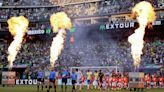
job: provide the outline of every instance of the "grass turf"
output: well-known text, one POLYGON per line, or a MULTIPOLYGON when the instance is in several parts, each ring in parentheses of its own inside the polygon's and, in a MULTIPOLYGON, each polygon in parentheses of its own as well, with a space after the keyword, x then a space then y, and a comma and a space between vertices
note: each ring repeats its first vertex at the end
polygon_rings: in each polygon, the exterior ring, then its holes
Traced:
MULTIPOLYGON (((0 86, 0 92, 48 92, 46 90, 48 89, 46 88, 45 87, 43 91, 37 91, 37 87, 35 85, 31 86, 24 85, 20 85, 18 86, 6 86, 4 87, 0 86)), ((97 89, 93 89, 87 90, 86 87, 81 90, 77 90, 76 92, 130 92, 129 90, 130 89, 126 90, 119 90, 115 91, 109 90, 101 90, 101 91, 97 89)), ((144 89, 144 91, 142 92, 164 92, 164 87, 163 89, 157 88, 159 89, 144 89)), ((71 90, 71 86, 68 86, 67 91, 68 92, 73 92, 71 90)), ((61 88, 59 85, 57 88, 57 92, 61 92, 61 88)), ((54 92, 54 91, 52 88, 50 92, 54 92)), ((136 91, 130 91, 133 92, 134 92, 136 91)))

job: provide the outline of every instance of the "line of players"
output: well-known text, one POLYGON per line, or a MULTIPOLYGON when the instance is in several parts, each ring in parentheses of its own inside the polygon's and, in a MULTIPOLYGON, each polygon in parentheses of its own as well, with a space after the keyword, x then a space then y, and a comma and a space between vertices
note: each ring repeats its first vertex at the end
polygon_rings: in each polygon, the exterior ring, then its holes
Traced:
POLYGON ((164 77, 162 76, 157 76, 155 73, 154 75, 146 74, 144 80, 145 78, 146 88, 150 89, 151 88, 164 88, 164 77))
MULTIPOLYGON (((122 75, 118 72, 119 73, 115 73, 114 70, 110 75, 110 73, 107 69, 104 73, 102 70, 96 71, 98 70, 93 71, 95 72, 93 73, 89 70, 86 71, 86 75, 84 75, 81 71, 77 69, 72 71, 72 74, 65 68, 61 73, 62 82, 61 89, 62 92, 66 92, 67 90, 67 79, 70 78, 72 79, 72 92, 76 92, 77 86, 79 86, 79 90, 81 90, 83 87, 85 83, 85 80, 87 80, 87 89, 89 90, 91 87, 93 85, 95 89, 100 89, 110 90, 108 89, 115 90, 121 90, 123 88, 127 89, 128 87, 128 73, 126 73, 122 75)), ((145 75, 145 80, 146 86, 144 87, 151 88, 153 84, 153 88, 157 88, 157 86, 161 88, 163 88, 164 86, 164 78, 162 76, 157 78, 156 75, 152 77, 149 75, 145 75)), ((53 68, 50 72, 49 79, 49 87, 48 85, 47 89, 48 87, 47 92, 49 92, 52 87, 54 87, 54 92, 56 92, 56 81, 57 77, 56 72, 58 72, 54 69, 53 68)), ((39 86, 41 86, 42 90, 43 90, 44 78, 44 72, 40 70, 39 72, 38 70, 38 74, 37 79, 38 79, 38 83, 37 87, 39 91, 39 86)))
POLYGON ((119 90, 123 88, 128 88, 128 75, 126 74, 125 73, 123 77, 120 73, 115 73, 114 71, 110 74, 108 70, 107 69, 104 73, 102 70, 97 71, 96 69, 92 75, 92 73, 89 69, 86 74, 87 74, 87 77, 86 77, 88 84, 87 82, 88 86, 87 84, 87 89, 90 89, 90 85, 92 84, 96 90, 97 88, 100 89, 104 89, 109 90, 111 88, 113 90, 117 90, 117 89, 119 90))

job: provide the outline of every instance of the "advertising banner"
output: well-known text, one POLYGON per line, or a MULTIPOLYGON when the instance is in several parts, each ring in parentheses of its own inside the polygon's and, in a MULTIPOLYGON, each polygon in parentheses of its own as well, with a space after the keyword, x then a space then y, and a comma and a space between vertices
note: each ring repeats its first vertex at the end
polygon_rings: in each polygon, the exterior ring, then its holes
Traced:
POLYGON ((46 32, 43 30, 28 30, 27 34, 30 35, 43 34, 46 32))
MULTIPOLYGON (((103 24, 99 25, 99 29, 100 31, 107 30, 121 29, 125 29, 128 28, 126 29, 135 27, 135 23, 137 22, 133 21, 133 22, 129 22, 117 23, 111 23, 103 24)), ((161 22, 161 21, 157 21, 153 22, 154 27, 155 26, 163 24, 161 22)))
POLYGON ((2 75, 2 84, 15 84, 16 72, 10 71, 12 72, 4 72, 3 70, 2 75))
POLYGON ((16 79, 16 85, 37 85, 37 79, 16 79))

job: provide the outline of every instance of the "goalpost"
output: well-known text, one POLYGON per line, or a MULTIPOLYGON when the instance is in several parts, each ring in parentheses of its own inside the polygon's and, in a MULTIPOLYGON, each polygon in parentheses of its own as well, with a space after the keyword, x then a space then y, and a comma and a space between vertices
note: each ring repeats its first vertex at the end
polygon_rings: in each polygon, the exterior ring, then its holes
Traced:
POLYGON ((83 67, 70 67, 70 71, 72 74, 72 70, 75 69, 79 69, 80 70, 85 74, 88 69, 92 72, 94 72, 96 69, 97 71, 101 69, 104 73, 106 69, 107 70, 108 68, 109 72, 112 72, 113 70, 117 72, 115 73, 120 72, 118 73, 123 73, 123 67, 115 66, 85 66, 83 67))

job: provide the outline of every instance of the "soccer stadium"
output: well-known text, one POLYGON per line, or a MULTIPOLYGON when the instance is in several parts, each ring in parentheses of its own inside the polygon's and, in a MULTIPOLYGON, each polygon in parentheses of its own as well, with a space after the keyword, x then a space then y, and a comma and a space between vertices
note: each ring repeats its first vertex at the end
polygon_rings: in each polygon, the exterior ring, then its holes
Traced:
POLYGON ((0 0, 0 92, 128 92, 132 91, 151 92, 164 92, 164 0, 0 0))

